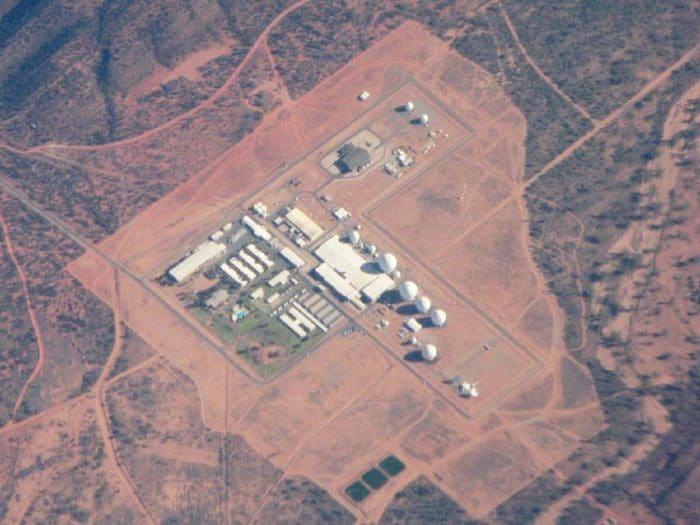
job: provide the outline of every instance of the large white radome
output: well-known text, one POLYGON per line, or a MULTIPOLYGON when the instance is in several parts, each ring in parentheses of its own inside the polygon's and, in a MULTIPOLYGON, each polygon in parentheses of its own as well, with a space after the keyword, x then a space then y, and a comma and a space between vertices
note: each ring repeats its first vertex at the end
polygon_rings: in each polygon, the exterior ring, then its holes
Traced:
POLYGON ((416 298, 418 291, 418 286, 412 281, 404 281, 399 287, 399 292, 402 300, 406 301, 410 301, 416 298))
POLYGON ((378 261, 377 261, 382 272, 386 273, 390 273, 397 269, 397 259, 393 254, 389 253, 385 253, 379 257, 378 261))
POLYGON ((440 327, 444 325, 446 321, 447 317, 445 312, 440 309, 435 309, 431 314, 431 322, 436 326, 440 327))
POLYGON ((429 298, 424 296, 416 300, 415 305, 416 309, 421 313, 425 314, 429 311, 431 306, 431 302, 429 298))
POLYGON ((421 355, 424 361, 432 361, 436 359, 438 354, 437 353, 437 348, 431 344, 427 344, 421 348, 421 355))

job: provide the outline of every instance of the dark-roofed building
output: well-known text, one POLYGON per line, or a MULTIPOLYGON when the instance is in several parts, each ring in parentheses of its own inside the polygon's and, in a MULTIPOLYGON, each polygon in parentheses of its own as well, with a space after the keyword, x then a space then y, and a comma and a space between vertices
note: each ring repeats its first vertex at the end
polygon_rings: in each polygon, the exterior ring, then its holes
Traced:
POLYGON ((366 167, 370 164, 371 160, 369 153, 364 148, 357 147, 350 143, 345 143, 338 151, 339 158, 336 164, 342 173, 348 173, 360 170, 366 167))

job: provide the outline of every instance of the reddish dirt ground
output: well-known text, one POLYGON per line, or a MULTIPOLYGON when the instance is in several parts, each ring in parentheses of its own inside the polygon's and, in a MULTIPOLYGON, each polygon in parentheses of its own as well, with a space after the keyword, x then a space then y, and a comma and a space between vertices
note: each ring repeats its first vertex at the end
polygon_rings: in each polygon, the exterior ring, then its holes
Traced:
MULTIPOLYGON (((458 56, 416 24, 408 22, 296 102, 287 103, 264 120, 257 130, 207 169, 198 173, 100 244, 101 252, 123 264, 119 271, 121 320, 196 384, 204 425, 220 433, 234 429, 285 474, 303 475, 332 493, 344 507, 361 520, 377 520, 395 493, 420 474, 429 477, 473 515, 480 518, 537 474, 572 452, 580 438, 574 431, 576 421, 563 419, 586 410, 596 415, 597 401, 584 392, 565 393, 561 386, 559 308, 543 292, 542 282, 527 252, 524 208, 514 185, 522 182, 524 119, 485 71, 458 56), (240 206, 262 195, 284 203, 294 196, 283 183, 296 175, 304 181, 297 191, 333 194, 333 205, 343 205, 368 225, 366 232, 397 253, 401 261, 455 320, 442 330, 430 329, 423 335, 444 339, 445 359, 429 369, 404 361, 395 331, 401 319, 395 316, 389 332, 374 334, 370 315, 356 317, 368 335, 335 336, 268 385, 253 377, 189 316, 183 307, 149 280, 216 226, 238 215, 240 206), (378 169, 355 181, 337 181, 326 186, 316 164, 326 145, 330 147, 381 112, 380 105, 394 104, 393 93, 411 77, 430 92, 446 122, 461 122, 446 143, 419 159, 413 173, 392 184, 378 169), (437 219, 460 231, 450 251, 432 253, 425 260, 406 248, 413 237, 430 239, 421 221, 431 212, 415 202, 456 198, 462 215, 441 214, 437 219), (354 505, 342 494, 346 485, 388 453, 395 453, 407 463, 407 470, 360 505, 354 505), (441 369, 460 365, 482 374, 485 392, 468 414, 455 392, 440 380, 441 369), (553 378, 534 408, 514 406, 512 400, 526 395, 543 375, 553 378), (378 218, 381 207, 420 210, 396 226, 392 217, 378 218), (534 318, 549 337, 535 338, 522 319, 534 318), (472 167, 460 181, 439 182, 465 163, 472 167), (492 353, 471 354, 479 345, 493 337, 499 338, 492 353), (361 88, 374 94, 367 105, 354 99, 361 88), (559 407, 565 396, 575 409, 559 407), (463 199, 453 194, 467 186, 463 199), (479 477, 477 485, 464 482, 479 477)), ((69 266, 74 275, 106 302, 113 304, 114 273, 105 259, 90 251, 69 266)), ((254 520, 275 486, 268 487, 253 512, 254 520)), ((313 199, 306 204, 314 216, 324 214, 313 199)), ((450 229, 440 226, 438 240, 450 229)))

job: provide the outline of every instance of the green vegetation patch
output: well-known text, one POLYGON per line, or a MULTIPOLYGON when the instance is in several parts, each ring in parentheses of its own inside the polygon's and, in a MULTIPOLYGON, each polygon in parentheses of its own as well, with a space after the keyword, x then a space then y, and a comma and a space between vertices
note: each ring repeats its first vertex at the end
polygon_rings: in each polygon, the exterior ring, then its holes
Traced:
POLYGON ((357 481, 345 488, 345 493, 354 501, 358 503, 364 500, 370 493, 369 489, 365 485, 359 481, 357 481))
POLYGON ((405 464, 399 459, 395 455, 390 455, 385 458, 379 463, 379 467, 387 474, 393 477, 397 475, 405 469, 405 464))
POLYGON ((380 488, 385 485, 388 480, 387 476, 380 470, 376 468, 371 469, 362 475, 362 480, 373 489, 376 490, 380 488))

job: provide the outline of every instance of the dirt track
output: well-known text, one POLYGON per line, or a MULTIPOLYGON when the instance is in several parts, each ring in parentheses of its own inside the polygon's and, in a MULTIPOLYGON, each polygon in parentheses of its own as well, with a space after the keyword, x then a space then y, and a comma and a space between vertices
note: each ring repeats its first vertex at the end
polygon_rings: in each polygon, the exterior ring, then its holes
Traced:
POLYGON ((142 141, 175 124, 184 120, 205 108, 214 106, 215 101, 222 96, 233 83, 237 81, 240 75, 256 52, 261 46, 265 46, 270 31, 290 13, 309 2, 309 0, 300 0, 281 11, 268 25, 258 37, 244 58, 228 79, 208 98, 196 106, 172 119, 138 135, 121 140, 102 145, 72 145, 46 144, 24 150, 28 153, 38 151, 55 146, 60 146, 66 149, 100 150, 142 141))
POLYGON ((616 120, 637 102, 656 89, 677 70, 693 58, 700 48, 700 43, 686 53, 673 64, 667 68, 648 83, 632 97, 602 120, 597 121, 593 128, 577 140, 544 166, 540 171, 527 180, 524 184, 524 189, 533 184, 537 179, 574 154, 576 150, 586 143, 600 131, 616 120))
POLYGON ((543 80, 548 85, 560 96, 564 99, 580 113, 595 125, 597 121, 593 119, 587 110, 575 102, 562 91, 541 69, 530 56, 526 49, 523 45, 511 20, 503 4, 499 1, 498 3, 501 14, 518 48, 527 62, 543 80))
POLYGON ((30 385, 40 374, 44 364, 45 358, 45 346, 41 330, 37 321, 32 303, 26 276, 14 253, 14 252, 8 228, 1 210, 0 211, 0 225, 2 228, 3 236, 8 253, 15 267, 21 282, 26 306, 31 322, 39 351, 38 360, 32 372, 22 388, 16 400, 12 413, 13 420, 15 419, 30 385))
POLYGON ((110 468, 116 478, 120 480, 123 487, 128 493, 141 512, 143 517, 151 524, 155 525, 156 521, 140 497, 134 484, 126 471, 120 464, 115 451, 107 410, 105 394, 106 379, 111 373, 122 350, 123 338, 119 277, 119 273, 114 269, 114 279, 112 307, 114 312, 114 346, 101 372, 95 385, 95 395, 96 415, 106 452, 110 468))

